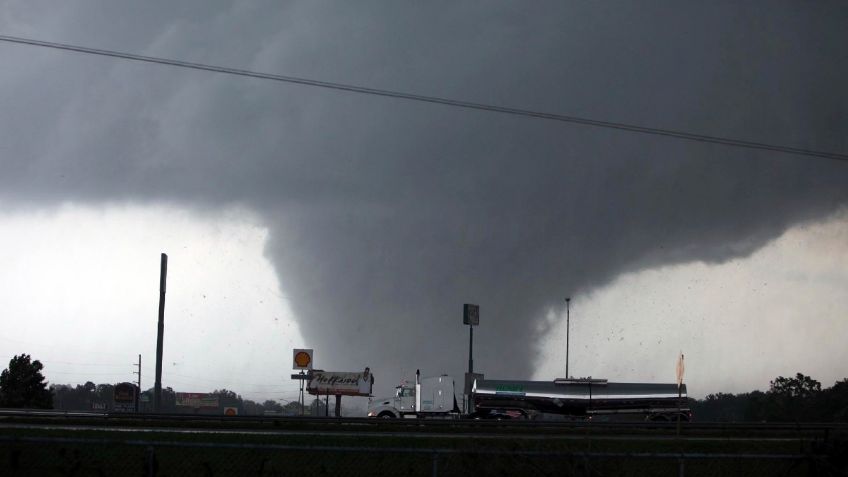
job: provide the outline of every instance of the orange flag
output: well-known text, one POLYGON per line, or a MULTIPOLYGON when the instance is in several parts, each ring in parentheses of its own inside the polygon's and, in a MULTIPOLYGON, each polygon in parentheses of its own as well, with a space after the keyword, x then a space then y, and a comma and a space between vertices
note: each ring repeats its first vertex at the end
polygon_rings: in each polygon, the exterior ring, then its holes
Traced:
POLYGON ((682 352, 681 352, 678 359, 676 368, 677 382, 679 388, 682 385, 683 381, 685 368, 684 363, 684 356, 682 352))

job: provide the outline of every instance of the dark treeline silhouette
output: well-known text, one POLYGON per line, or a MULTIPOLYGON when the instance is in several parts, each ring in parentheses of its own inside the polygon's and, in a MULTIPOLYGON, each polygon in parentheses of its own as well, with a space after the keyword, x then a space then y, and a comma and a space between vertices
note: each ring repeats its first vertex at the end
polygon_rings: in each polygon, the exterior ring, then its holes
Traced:
MULTIPOLYGON (((225 408, 236 408, 239 415, 253 416, 268 415, 293 416, 301 415, 301 405, 297 402, 289 402, 284 405, 277 401, 267 399, 263 403, 243 398, 235 392, 227 389, 215 390, 207 394, 218 397, 218 407, 214 409, 194 409, 177 406, 176 393, 170 386, 162 389, 161 413, 173 413, 222 414, 225 408)), ((115 384, 95 384, 90 381, 84 384, 70 385, 54 385, 49 387, 53 397, 54 409, 68 411, 91 411, 112 412, 117 410, 114 399, 115 384)), ((308 398, 307 403, 303 410, 302 415, 321 416, 327 415, 325 401, 319 398, 308 398)), ((150 388, 140 393, 139 412, 153 412, 153 397, 154 389, 150 388)), ((344 415, 357 415, 349 409, 344 415)))
POLYGON ((758 391, 736 394, 723 393, 711 394, 702 400, 689 400, 695 420, 702 422, 709 421, 729 422, 736 421, 779 422, 848 422, 848 379, 839 380, 830 388, 822 389, 820 382, 798 372, 795 377, 787 378, 781 376, 770 382, 770 388, 767 392, 758 391))
MULTIPOLYGON (((170 386, 162 389, 161 413, 188 413, 217 414, 222 413, 224 408, 231 407, 238 409, 238 415, 264 415, 268 414, 285 415, 301 415, 299 402, 290 402, 285 405, 271 399, 260 402, 244 399, 234 391, 225 389, 215 390, 208 394, 217 396, 219 405, 217 409, 207 409, 195 410, 176 406, 176 392, 170 386)), ((54 385, 49 388, 53 394, 54 409, 69 411, 101 411, 110 412, 115 410, 114 395, 115 384, 95 384, 90 381, 84 384, 70 385, 54 385)), ((140 393, 139 412, 153 412, 153 387, 140 393)), ((324 403, 315 404, 305 406, 304 415, 316 414, 320 409, 320 415, 324 415, 324 403)))

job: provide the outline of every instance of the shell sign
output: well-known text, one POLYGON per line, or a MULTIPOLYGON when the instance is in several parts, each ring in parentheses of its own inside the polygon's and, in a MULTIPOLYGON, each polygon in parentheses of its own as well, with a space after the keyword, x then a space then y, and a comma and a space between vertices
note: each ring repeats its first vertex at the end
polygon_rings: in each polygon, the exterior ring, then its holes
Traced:
POLYGON ((313 349, 293 349, 293 370, 311 370, 313 361, 313 349))

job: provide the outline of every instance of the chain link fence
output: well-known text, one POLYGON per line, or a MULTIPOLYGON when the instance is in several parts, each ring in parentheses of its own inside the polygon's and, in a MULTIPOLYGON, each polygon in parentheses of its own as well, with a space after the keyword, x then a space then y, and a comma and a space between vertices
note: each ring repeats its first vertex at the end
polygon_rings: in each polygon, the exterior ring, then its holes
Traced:
POLYGON ((234 443, 32 437, 4 437, 0 438, 0 475, 11 476, 291 476, 464 476, 468 475, 587 476, 734 476, 738 475, 815 476, 845 475, 826 454, 653 453, 649 452, 559 452, 528 450, 504 450, 431 448, 268 445, 234 443))

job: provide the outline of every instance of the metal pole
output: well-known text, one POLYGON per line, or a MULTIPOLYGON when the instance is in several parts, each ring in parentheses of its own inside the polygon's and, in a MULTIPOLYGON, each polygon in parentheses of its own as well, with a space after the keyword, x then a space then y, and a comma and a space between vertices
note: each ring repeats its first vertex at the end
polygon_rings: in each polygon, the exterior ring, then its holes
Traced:
POLYGON ((570 323, 570 297, 566 298, 567 312, 567 327, 566 350, 566 379, 570 378, 569 369, 569 345, 570 323))
POLYGON ((469 363, 468 367, 469 373, 473 373, 473 325, 472 325, 468 327, 470 331, 469 352, 469 363))
MULTIPOLYGON (((679 439, 680 433, 680 421, 682 393, 681 385, 679 383, 678 386, 678 403, 677 423, 676 430, 677 436, 679 439)), ((681 466, 682 468, 682 464, 681 462, 681 466)))
POLYGON ((164 320, 167 268, 167 254, 161 253, 160 280, 160 295, 159 302, 158 325, 157 344, 156 367, 154 394, 154 408, 155 412, 161 412, 161 384, 162 366, 163 348, 164 320))
POLYGON ((137 366, 138 366, 136 374, 138 375, 137 385, 137 389, 135 399, 135 412, 138 413, 139 411, 139 405, 140 393, 142 392, 141 387, 141 353, 138 356, 138 361, 137 366))
MULTIPOLYGON (((300 392, 299 401, 301 409, 301 415, 302 417, 305 413, 305 407, 304 384, 304 379, 300 379, 300 392)), ((300 374, 302 375, 305 373, 301 369, 300 374)))

